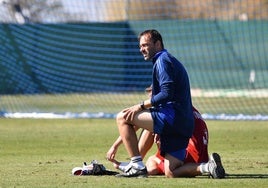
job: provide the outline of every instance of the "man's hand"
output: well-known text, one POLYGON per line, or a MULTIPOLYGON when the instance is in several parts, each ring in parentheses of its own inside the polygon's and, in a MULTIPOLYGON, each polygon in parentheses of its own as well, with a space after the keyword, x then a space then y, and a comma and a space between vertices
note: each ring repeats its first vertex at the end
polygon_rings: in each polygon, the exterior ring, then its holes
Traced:
POLYGON ((125 113, 123 117, 124 117, 126 121, 130 121, 131 122, 133 121, 136 114, 142 110, 141 106, 139 105, 141 104, 136 104, 138 105, 135 105, 129 108, 123 110, 124 114, 125 113))
POLYGON ((112 146, 109 150, 106 155, 106 159, 112 162, 113 162, 114 159, 117 152, 117 147, 112 146))

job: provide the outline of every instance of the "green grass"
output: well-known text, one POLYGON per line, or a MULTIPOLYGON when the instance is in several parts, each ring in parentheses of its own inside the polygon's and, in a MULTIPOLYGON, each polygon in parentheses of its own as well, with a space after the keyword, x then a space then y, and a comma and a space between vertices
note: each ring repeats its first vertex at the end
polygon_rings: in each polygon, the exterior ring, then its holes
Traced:
MULTIPOLYGON (((89 176, 79 177, 71 175, 71 169, 76 166, 81 166, 83 162, 97 159, 109 169, 113 169, 111 164, 105 160, 105 155, 111 144, 118 135, 117 128, 113 119, 72 119, 66 120, 32 119, 0 119, 0 187, 97 187, 95 188, 105 187, 109 188, 116 187, 198 187, 215 187, 219 188, 228 187, 244 188, 261 187, 267 187, 268 183, 268 153, 267 149, 268 141, 267 137, 268 127, 268 123, 264 121, 208 121, 208 126, 210 134, 209 152, 214 151, 220 153, 226 170, 229 175, 226 179, 216 180, 205 177, 168 179, 162 176, 150 177, 146 179, 124 179, 111 176, 89 176)), ((120 160, 124 160, 128 157, 123 147, 120 148, 116 157, 120 160)))

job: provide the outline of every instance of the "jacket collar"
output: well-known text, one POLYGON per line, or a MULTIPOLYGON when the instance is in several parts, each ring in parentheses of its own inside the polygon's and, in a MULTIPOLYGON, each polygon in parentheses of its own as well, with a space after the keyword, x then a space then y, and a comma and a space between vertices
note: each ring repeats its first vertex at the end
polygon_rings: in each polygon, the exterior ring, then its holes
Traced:
POLYGON ((153 65, 155 63, 158 58, 163 52, 168 52, 166 51, 168 50, 165 49, 161 50, 161 51, 156 53, 154 57, 152 59, 153 65))

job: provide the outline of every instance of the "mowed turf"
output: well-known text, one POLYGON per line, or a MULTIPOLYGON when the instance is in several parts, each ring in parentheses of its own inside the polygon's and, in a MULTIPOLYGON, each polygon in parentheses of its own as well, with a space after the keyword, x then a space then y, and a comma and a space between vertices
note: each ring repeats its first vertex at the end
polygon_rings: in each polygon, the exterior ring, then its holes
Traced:
MULTIPOLYGON (((127 179, 110 176, 86 176, 80 177, 71 175, 71 169, 76 166, 81 166, 84 161, 90 162, 90 160, 96 159, 103 164, 109 169, 113 169, 112 165, 105 159, 105 155, 113 141, 117 138, 118 134, 114 119, 61 119, 57 120, 45 119, 0 119, 0 187, 94 187, 96 188, 129 187, 133 188, 138 187, 158 187, 198 187, 202 188, 207 187, 215 187, 219 188, 226 187, 244 188, 249 187, 268 187, 268 141, 267 137, 268 129, 268 121, 207 121, 210 139, 209 142, 209 152, 218 152, 222 156, 222 160, 227 173, 227 178, 218 180, 210 179, 206 176, 201 176, 194 178, 184 178, 168 179, 162 176, 158 176, 141 179, 131 178, 127 179)), ((117 156, 118 160, 127 160, 127 154, 122 146, 119 150, 117 156)), ((150 151, 149 155, 155 152, 150 151)))

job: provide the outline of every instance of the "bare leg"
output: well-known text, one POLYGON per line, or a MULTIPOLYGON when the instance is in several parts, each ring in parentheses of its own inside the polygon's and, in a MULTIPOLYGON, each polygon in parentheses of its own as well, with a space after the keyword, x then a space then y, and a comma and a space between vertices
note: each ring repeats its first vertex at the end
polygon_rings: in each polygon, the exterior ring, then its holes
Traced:
POLYGON ((157 156, 153 155, 154 156, 150 156, 147 161, 146 164, 147 170, 149 175, 159 175, 163 173, 160 173, 158 169, 158 166, 161 162, 161 158, 160 160, 157 156))
POLYGON ((139 128, 143 128, 147 129, 150 131, 154 130, 153 129, 153 122, 151 114, 148 110, 144 111, 137 111, 140 107, 136 105, 134 106, 126 109, 121 112, 117 115, 117 123, 120 135, 122 139, 124 145, 131 159, 127 169, 125 169, 123 173, 115 175, 118 177, 141 177, 139 178, 147 177, 148 174, 147 169, 142 160, 142 158, 139 152, 138 143, 138 141, 135 129, 139 128))
POLYGON ((201 164, 197 163, 185 163, 185 164, 178 168, 173 171, 174 178, 175 177, 194 177, 200 175, 202 175, 202 172, 201 174, 199 166, 201 164))
POLYGON ((138 145, 138 141, 136 133, 134 128, 133 125, 129 124, 128 123, 123 117, 123 113, 120 112, 117 116, 117 123, 120 135, 123 141, 125 147, 130 157, 137 156, 141 155, 139 154, 138 145))
POLYGON ((122 139, 126 149, 127 150, 130 157, 137 156, 139 156, 140 155, 138 145, 138 141, 137 136, 135 130, 133 126, 137 126, 135 127, 140 128, 146 129, 151 132, 153 131, 153 121, 151 115, 149 111, 144 111, 135 115, 133 122, 129 122, 125 120, 123 111, 122 113, 121 111, 117 116, 117 123, 120 135, 122 139))
POLYGON ((143 159, 147 153, 151 148, 153 144, 154 140, 154 136, 153 133, 152 133, 147 130, 143 129, 140 136, 139 140, 138 145, 139 150, 142 157, 143 159))
POLYGON ((165 176, 169 178, 172 178, 176 177, 175 170, 176 172, 176 169, 180 168, 184 163, 184 162, 176 158, 169 154, 165 154, 164 164, 165 172, 165 176))

